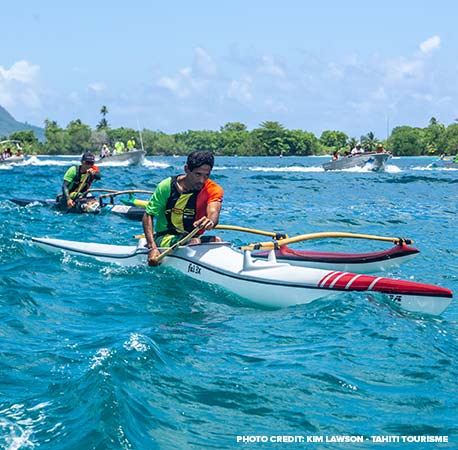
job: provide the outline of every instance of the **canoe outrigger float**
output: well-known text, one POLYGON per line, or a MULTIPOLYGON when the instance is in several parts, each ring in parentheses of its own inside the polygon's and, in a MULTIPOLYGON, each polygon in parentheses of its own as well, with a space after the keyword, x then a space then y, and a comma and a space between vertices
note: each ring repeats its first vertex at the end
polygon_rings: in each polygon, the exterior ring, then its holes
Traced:
MULTIPOLYGON (((432 285, 402 280, 352 273, 331 269, 327 270, 300 266, 278 261, 275 255, 275 250, 271 250, 266 260, 254 259, 251 250, 240 251, 228 243, 208 243, 196 245, 180 246, 173 249, 161 249, 166 255, 162 261, 163 265, 173 268, 184 274, 200 281, 220 286, 227 290, 256 304, 268 307, 284 307, 300 304, 305 304, 342 293, 360 291, 382 295, 396 305, 404 310, 435 315, 442 313, 452 300, 452 292, 448 289, 432 285)), ((72 241, 47 238, 31 238, 34 243, 46 250, 56 252, 63 251, 73 255, 94 258, 101 261, 122 265, 133 265, 146 264, 148 250, 143 237, 136 246, 116 245, 72 241)))
MULTIPOLYGON (((384 271, 391 269, 411 259, 419 253, 418 249, 405 244, 398 244, 386 250, 368 253, 348 253, 326 252, 319 252, 304 250, 294 250, 287 246, 283 246, 274 251, 277 261, 291 264, 297 266, 326 269, 332 267, 339 270, 356 272, 361 273, 372 273, 384 271)), ((269 251, 253 252, 254 257, 263 259, 267 259, 269 255, 269 251)))

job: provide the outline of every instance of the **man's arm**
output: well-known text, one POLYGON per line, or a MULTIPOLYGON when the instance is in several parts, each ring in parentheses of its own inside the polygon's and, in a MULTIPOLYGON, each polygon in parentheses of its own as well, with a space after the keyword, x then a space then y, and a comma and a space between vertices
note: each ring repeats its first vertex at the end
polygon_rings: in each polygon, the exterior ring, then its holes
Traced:
POLYGON ((194 223, 194 226, 200 226, 207 231, 212 229, 218 224, 220 212, 223 204, 219 201, 215 201, 208 204, 207 207, 206 215, 194 223))
POLYGON ((65 199, 66 199, 67 207, 70 208, 74 207, 74 203, 70 196, 69 188, 70 182, 66 180, 65 179, 62 185, 62 192, 65 199))
POLYGON ((153 216, 145 212, 143 216, 142 223, 146 241, 147 243, 147 248, 152 249, 148 254, 148 264, 154 266, 159 265, 156 259, 160 254, 158 249, 154 240, 154 231, 153 216))

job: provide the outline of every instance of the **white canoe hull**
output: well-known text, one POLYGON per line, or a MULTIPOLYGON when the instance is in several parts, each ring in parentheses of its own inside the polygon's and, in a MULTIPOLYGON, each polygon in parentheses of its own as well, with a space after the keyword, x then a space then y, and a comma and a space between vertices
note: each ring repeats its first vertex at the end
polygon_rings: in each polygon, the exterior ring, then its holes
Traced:
MULTIPOLYGON (((266 307, 284 307, 300 304, 305 304, 321 298, 333 296, 343 292, 360 291, 383 294, 396 305, 406 310, 436 315, 441 313, 452 301, 452 292, 447 289, 430 285, 367 275, 349 273, 332 270, 299 267, 277 262, 272 252, 271 260, 253 260, 249 252, 242 253, 237 251, 228 244, 224 243, 180 247, 172 254, 163 259, 163 265, 171 267, 197 280, 219 286, 252 302, 266 307)), ((138 246, 125 246, 89 243, 42 238, 33 238, 34 242, 46 250, 57 251, 65 251, 71 254, 95 258, 101 261, 125 265, 145 264, 147 251, 141 241, 138 246)))

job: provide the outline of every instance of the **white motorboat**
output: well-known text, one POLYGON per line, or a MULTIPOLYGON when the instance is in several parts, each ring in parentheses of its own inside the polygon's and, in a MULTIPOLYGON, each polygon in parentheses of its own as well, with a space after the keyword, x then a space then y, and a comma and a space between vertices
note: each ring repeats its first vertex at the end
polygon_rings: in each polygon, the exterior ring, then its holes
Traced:
MULTIPOLYGON (((293 305, 309 303, 318 299, 337 295, 343 292, 362 291, 382 295, 399 307, 408 311, 436 315, 442 313, 452 300, 453 294, 449 289, 427 284, 381 277, 330 270, 295 266, 277 261, 274 251, 271 251, 267 260, 254 259, 250 251, 241 252, 232 247, 231 243, 215 243, 177 247, 175 252, 170 254, 163 259, 163 265, 171 267, 192 278, 219 286, 256 304, 269 307, 285 307, 293 305)), ((32 238, 34 243, 49 251, 62 251, 74 255, 94 258, 101 261, 123 265, 132 265, 145 264, 148 251, 144 246, 145 240, 141 238, 137 246, 130 246, 80 242, 46 238, 32 238)))
POLYGON ((366 168, 372 171, 378 172, 379 171, 383 171, 385 166, 386 161, 390 158, 391 154, 384 152, 377 153, 371 152, 367 152, 363 153, 359 153, 352 155, 342 157, 337 160, 333 160, 322 164, 322 166, 325 171, 336 170, 342 170, 356 168, 366 168))
POLYGON ((23 162, 24 158, 23 151, 21 146, 21 142, 17 140, 5 140, 0 142, 0 165, 18 164, 23 162), (11 156, 4 157, 3 152, 5 148, 9 148, 11 156), (14 154, 11 150, 10 146, 14 146, 14 154))
POLYGON ((126 151, 122 153, 116 154, 112 154, 112 155, 97 159, 96 162, 97 165, 109 165, 113 164, 122 163, 130 166, 141 165, 143 161, 146 154, 145 150, 139 150, 135 149, 130 151, 126 151))

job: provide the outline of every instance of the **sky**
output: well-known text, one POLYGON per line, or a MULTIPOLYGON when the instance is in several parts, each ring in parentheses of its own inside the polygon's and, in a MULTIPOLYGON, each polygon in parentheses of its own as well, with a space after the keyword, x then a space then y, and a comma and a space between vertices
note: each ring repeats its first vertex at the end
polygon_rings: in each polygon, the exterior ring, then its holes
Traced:
POLYGON ((250 131, 266 121, 277 121, 286 128, 309 131, 319 137, 324 130, 342 130, 351 138, 372 132, 381 140, 395 127, 404 125, 426 127, 432 116, 447 126, 458 118, 458 5, 455 1, 391 0, 376 2, 357 0, 336 1, 326 0, 241 0, 147 1, 79 0, 72 3, 47 0, 16 0, 3 3, 1 8, 2 28, 0 43, 0 103, 16 120, 43 127, 45 119, 53 120, 65 128, 71 120, 79 119, 94 128, 101 119, 100 108, 108 107, 107 120, 112 128, 129 127, 174 133, 190 130, 218 130, 228 122, 243 122, 250 131))

